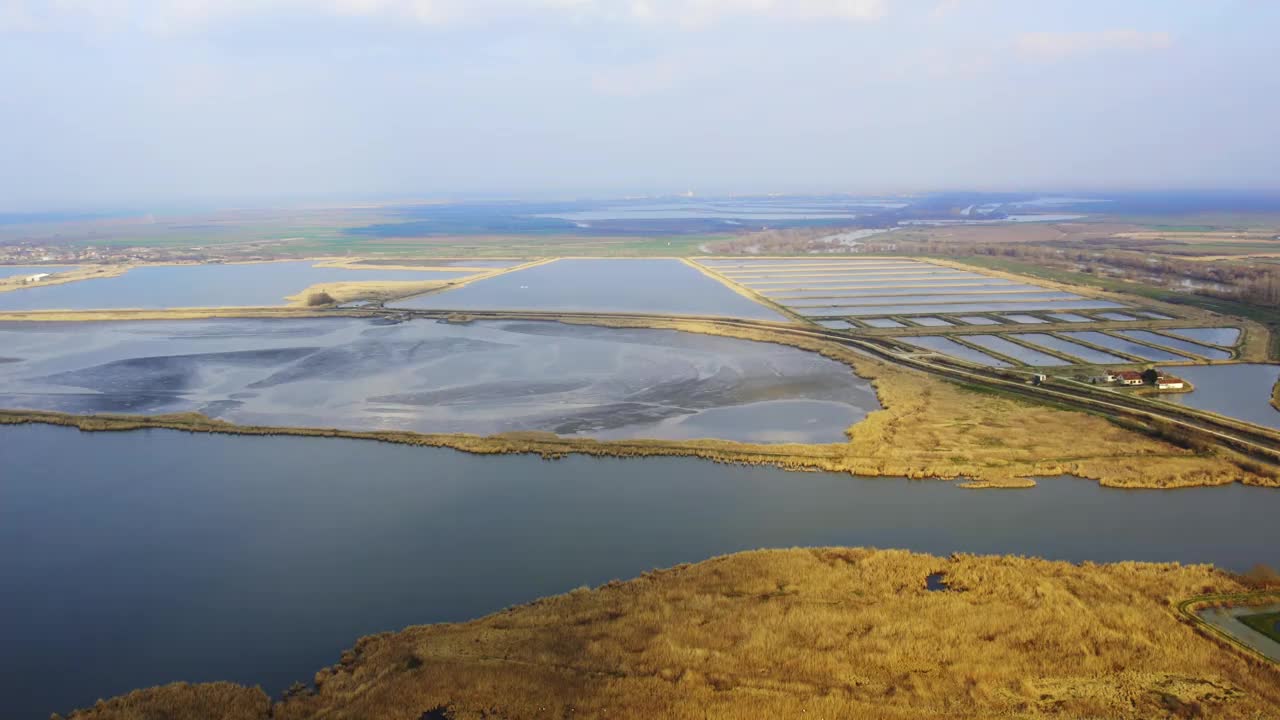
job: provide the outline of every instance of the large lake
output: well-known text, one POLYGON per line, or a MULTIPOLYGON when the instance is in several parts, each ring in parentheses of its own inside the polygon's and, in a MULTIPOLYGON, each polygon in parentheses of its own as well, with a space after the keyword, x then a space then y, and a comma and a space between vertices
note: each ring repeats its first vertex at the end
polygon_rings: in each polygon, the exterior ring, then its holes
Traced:
POLYGON ((424 309, 467 309, 476 310, 521 309, 588 312, 592 311, 717 316, 780 321, 788 319, 776 311, 753 301, 680 261, 672 259, 561 259, 542 265, 471 283, 461 288, 390 303, 397 307, 424 309))
POLYGON ((312 260, 245 264, 222 264, 137 267, 119 276, 42 287, 38 286, 0 294, 0 311, 112 309, 146 309, 188 307, 253 307, 286 305, 286 297, 319 283, 366 281, 421 281, 452 280, 471 276, 474 272, 361 269, 318 267, 312 260))
POLYGON ((1211 562, 1242 571, 1258 561, 1280 566, 1280 490, 1235 486, 1167 491, 1121 491, 1074 479, 1050 479, 1027 491, 968 491, 943 482, 861 478, 829 473, 795 473, 677 458, 541 460, 530 456, 473 456, 447 450, 338 439, 215 436, 156 430, 97 434, 50 426, 0 427, 0 638, 0 716, 33 720, 143 686, 175 681, 229 680, 262 686, 273 695, 331 663, 361 635, 419 624, 473 618, 520 602, 680 563, 753 548, 838 545, 892 547, 935 553, 1014 553, 1077 561, 1137 560, 1211 562))
POLYGON ((373 319, 337 317, 293 320, 240 319, 85 323, 0 323, 0 407, 82 412, 158 413, 193 411, 242 424, 478 434, 536 430, 601 438, 718 438, 750 442, 843 442, 845 429, 879 406, 872 387, 843 364, 788 346, 666 330, 606 328, 550 322, 493 321, 459 325, 423 319, 396 323, 373 319))

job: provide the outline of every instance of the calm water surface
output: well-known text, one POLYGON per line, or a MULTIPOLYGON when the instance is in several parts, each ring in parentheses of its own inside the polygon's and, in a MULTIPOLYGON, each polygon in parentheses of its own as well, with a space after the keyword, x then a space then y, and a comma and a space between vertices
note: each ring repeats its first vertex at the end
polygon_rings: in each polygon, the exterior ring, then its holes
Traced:
POLYGON ((999 336, 991 335, 967 335, 965 339, 977 345, 1034 366, 1060 366, 1069 364, 1068 362, 1051 355, 1025 347, 999 336))
POLYGON ((1065 307, 1084 309, 1119 306, 1108 301, 1082 300, 1064 300, 1040 302, 995 302, 979 303, 876 305, 848 305, 831 308, 817 309, 809 309, 802 313, 807 316, 848 315, 882 315, 939 314, 1010 311, 1042 311, 1065 307))
POLYGON ((1185 361, 1189 358, 1171 352, 1165 351, 1118 337, 1094 331, 1062 332, 1063 337, 1081 340, 1095 345, 1124 353, 1135 357, 1158 361, 1185 361))
POLYGON ((1070 300, 1076 296, 1066 293, 972 294, 950 292, 944 293, 917 293, 908 288, 899 290, 870 293, 857 293, 849 294, 842 292, 831 293, 829 297, 789 300, 783 303, 794 308, 802 308, 846 305, 850 306, 913 302, 919 300, 942 304, 999 301, 1023 301, 1070 300))
POLYGON ((933 317, 929 317, 918 317, 912 318, 912 322, 918 325, 930 327, 950 327, 955 325, 951 322, 942 318, 933 317))
POLYGON ((1118 330, 1117 334, 1192 354, 1199 357, 1219 360, 1231 358, 1231 353, 1226 351, 1202 346, 1195 343, 1144 330, 1118 330))
POLYGON ((14 292, 0 293, 0 310, 107 309, 146 309, 180 307, 248 307, 285 305, 287 297, 318 283, 382 280, 393 281, 430 281, 463 278, 475 273, 461 272, 323 268, 310 261, 291 262, 137 267, 118 277, 87 280, 46 287, 34 287, 14 292))
POLYGON ((769 289, 764 293, 774 299, 835 296, 852 297, 900 294, 911 295, 953 295, 963 293, 985 293, 989 291, 1019 290, 1017 287, 976 284, 948 284, 944 286, 916 286, 912 284, 881 284, 877 286, 838 286, 824 289, 791 291, 780 291, 769 289))
POLYGON ((464 620, 543 596, 723 553, 765 547, 848 545, 908 548, 928 552, 1020 553, 1074 561, 1133 560, 1211 562, 1242 571, 1258 561, 1280 566, 1280 491, 1239 486, 1171 491, 1119 491, 1081 480, 1051 479, 1028 491, 966 491, 943 482, 878 479, 723 465, 691 459, 616 460, 575 457, 553 462, 525 456, 472 456, 451 451, 336 439, 213 436, 162 431, 92 434, 48 426, 0 427, 0 629, 0 716, 34 720, 141 686, 180 680, 259 683, 273 695, 331 663, 361 635, 423 623, 464 620))
POLYGON ((1234 364, 1211 366, 1185 366, 1172 369, 1175 374, 1190 381, 1195 388, 1191 393, 1163 395, 1159 399, 1217 413, 1267 427, 1280 428, 1280 413, 1270 403, 1272 389, 1280 376, 1280 365, 1256 364, 1234 364))
POLYGON ((942 336, 922 336, 918 337, 901 338, 903 342, 923 348, 979 364, 992 367, 1011 367, 1009 363, 998 359, 942 336))
POLYGON ((966 324, 973 325, 980 325, 984 326, 989 325, 1000 325, 999 321, 988 317, 980 316, 960 316, 958 319, 966 324))
POLYGON ((1232 347, 1238 343, 1241 332, 1239 328, 1181 328, 1161 330, 1163 332, 1201 342, 1227 347, 1232 347))
POLYGON ((1044 324, 1048 322, 1047 320, 1035 316, 1022 314, 1008 314, 1003 316, 1005 318, 1021 324, 1044 324))
POLYGON ((1069 355, 1087 363, 1104 364, 1123 364, 1129 362, 1123 358, 1103 352, 1044 333, 1016 334, 1016 338, 1069 355))
POLYGON ((787 319, 774 310, 752 301, 678 260, 562 259, 550 263, 476 282, 454 290, 393 302, 396 307, 424 309, 518 309, 647 313, 720 316, 782 321, 787 319))

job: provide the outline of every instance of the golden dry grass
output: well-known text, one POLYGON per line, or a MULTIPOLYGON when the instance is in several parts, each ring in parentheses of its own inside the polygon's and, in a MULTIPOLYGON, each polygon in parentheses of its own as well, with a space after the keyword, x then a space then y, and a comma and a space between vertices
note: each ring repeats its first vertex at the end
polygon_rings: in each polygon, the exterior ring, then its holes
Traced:
MULTIPOLYGON (((556 258, 545 258, 521 263, 505 268, 490 268, 385 266, 379 269, 389 269, 465 271, 471 270, 471 274, 445 280, 419 281, 361 281, 322 283, 311 286, 298 293, 287 298, 293 307, 306 307, 312 304, 311 297, 324 293, 337 303, 360 301, 388 301, 440 290, 458 288, 475 281, 490 278, 507 273, 527 269, 551 262, 556 258)), ((317 265, 321 267, 332 267, 346 269, 369 269, 369 266, 356 265, 357 258, 327 260, 317 265)))
POLYGON ((115 720, 178 720, 184 718, 201 718, 223 720, 264 720, 270 716, 271 700, 260 688, 252 689, 229 683, 219 682, 200 684, 176 683, 159 687, 140 690, 118 697, 98 702, 94 707, 72 713, 72 718, 111 718, 115 720))
POLYGON ((133 267, 129 265, 111 265, 107 266, 91 265, 77 267, 73 269, 55 274, 51 277, 37 283, 27 284, 24 279, 28 273, 18 276, 0 278, 0 293, 20 290, 29 288, 53 286, 92 279, 100 279, 121 276, 133 267))
MULTIPOLYGON (((1241 592, 1239 581, 1208 566, 1130 563, 1078 565, 1017 557, 931 556, 903 551, 829 548, 748 552, 647 574, 636 580, 579 590, 462 624, 417 627, 362 639, 337 665, 316 673, 317 693, 294 696, 271 709, 274 720, 353 719, 417 720, 429 709, 447 705, 456 719, 617 718, 696 720, 708 718, 1062 718, 1273 718, 1280 714, 1280 670, 1201 635, 1175 615, 1176 601, 1196 594, 1241 592), (950 591, 926 592, 925 578, 943 572, 950 591)), ((181 699, 196 689, 177 685, 150 698, 168 710, 163 716, 105 706, 73 716, 84 720, 220 717, 181 699)))
POLYGON ((292 307, 305 307, 316 304, 310 301, 313 296, 322 294, 326 295, 338 304, 357 301, 387 301, 425 293, 453 286, 462 280, 469 279, 464 277, 457 280, 408 281, 343 281, 314 284, 296 294, 286 297, 292 307))

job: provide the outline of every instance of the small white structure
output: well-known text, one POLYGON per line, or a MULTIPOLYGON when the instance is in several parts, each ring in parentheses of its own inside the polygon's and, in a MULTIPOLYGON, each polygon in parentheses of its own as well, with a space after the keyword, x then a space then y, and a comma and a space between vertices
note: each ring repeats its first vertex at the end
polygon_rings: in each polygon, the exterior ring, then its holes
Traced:
POLYGON ((1185 383, 1182 379, 1172 376, 1162 376, 1157 379, 1157 388, 1161 390, 1178 390, 1185 389, 1185 383))
POLYGON ((26 276, 24 280, 25 283, 37 283, 43 280, 51 275, 50 273, 39 273, 27 276, 26 276))

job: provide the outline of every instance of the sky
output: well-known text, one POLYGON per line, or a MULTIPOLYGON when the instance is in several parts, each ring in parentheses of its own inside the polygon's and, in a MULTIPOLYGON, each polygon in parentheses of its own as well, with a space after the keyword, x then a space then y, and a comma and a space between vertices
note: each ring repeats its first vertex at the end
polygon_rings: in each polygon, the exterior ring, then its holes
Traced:
POLYGON ((0 212, 176 204, 448 195, 607 196, 692 190, 699 193, 1212 188, 1280 189, 1280 42, 1280 2, 1263 0, 390 0, 0 0, 0 212))

